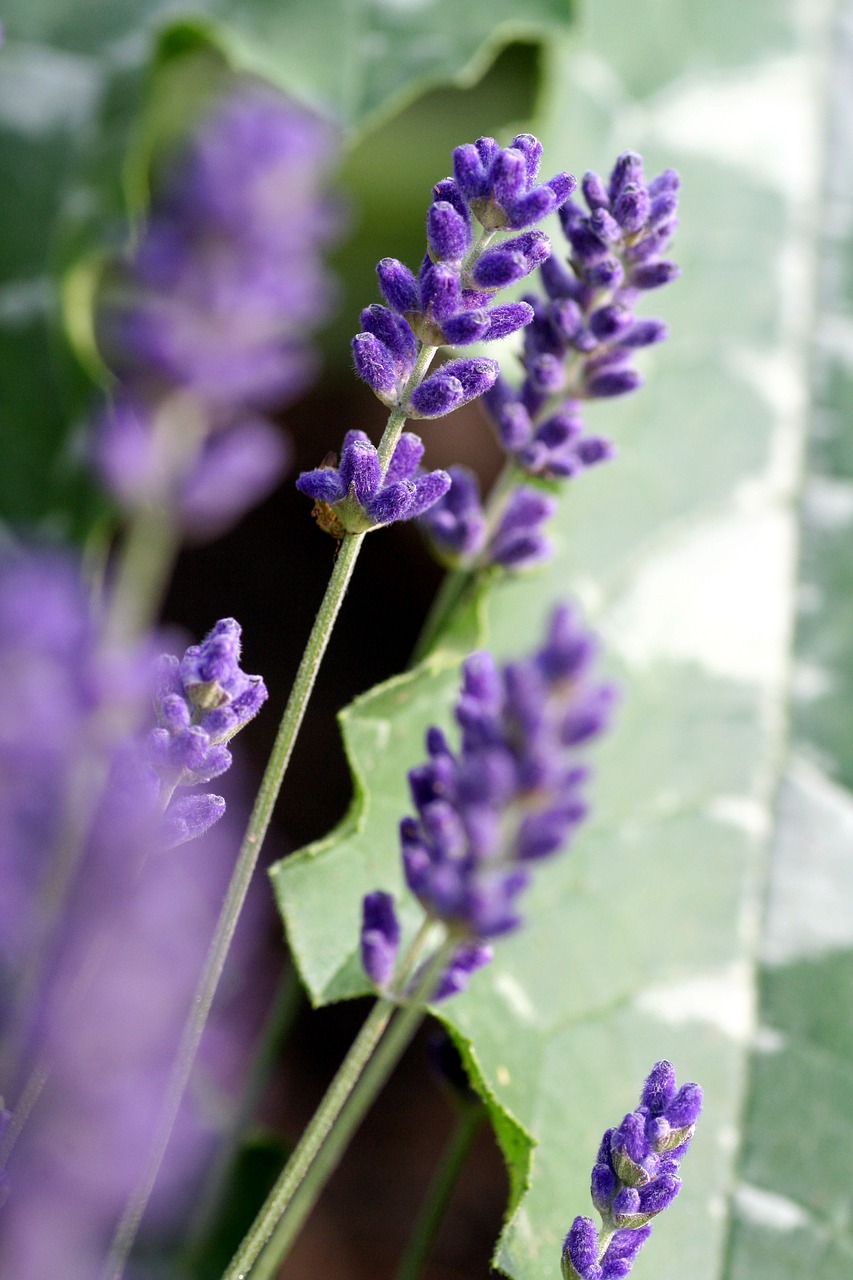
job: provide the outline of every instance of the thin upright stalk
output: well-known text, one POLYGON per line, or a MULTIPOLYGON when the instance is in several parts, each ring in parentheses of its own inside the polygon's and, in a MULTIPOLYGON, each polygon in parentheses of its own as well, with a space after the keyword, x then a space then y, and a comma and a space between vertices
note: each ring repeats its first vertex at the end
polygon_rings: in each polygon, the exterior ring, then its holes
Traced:
POLYGON ((393 1000, 380 998, 374 1006, 313 1119, 222 1279, 243 1280, 251 1273, 253 1280, 272 1280, 353 1135, 425 1017, 427 999, 453 948, 448 942, 433 956, 414 994, 405 1006, 398 1009, 393 1000))
MULTIPOLYGON (((328 643, 361 549, 364 534, 346 534, 339 547, 333 570, 299 666, 244 836, 182 1038, 159 1120, 155 1128, 147 1164, 116 1230, 101 1280, 120 1280, 153 1189, 192 1070, 198 1048, 275 805, 328 643)), ((411 376, 387 422, 378 451, 384 474, 406 420, 406 406, 412 390, 420 383, 437 349, 425 346, 420 350, 411 376)))
POLYGON ((482 1123, 484 1110, 479 1102, 470 1101, 463 1104, 458 1113, 451 1138, 443 1154, 397 1274, 397 1280, 417 1280, 430 1256, 459 1177, 482 1123))
MULTIPOLYGON (((428 655, 439 638, 450 615, 474 586, 484 572, 488 572, 493 567, 474 565, 450 570, 444 577, 419 636, 410 665, 415 665, 428 655)), ((486 505, 486 517, 485 536, 486 542, 494 533, 514 485, 519 481, 519 470, 510 458, 505 464, 490 492, 486 505)))
POLYGON ((134 641, 148 629, 157 618, 166 586, 170 578, 179 547, 179 535, 169 512, 163 508, 148 508, 137 513, 129 525, 121 548, 110 594, 105 629, 107 642, 122 644, 134 641))

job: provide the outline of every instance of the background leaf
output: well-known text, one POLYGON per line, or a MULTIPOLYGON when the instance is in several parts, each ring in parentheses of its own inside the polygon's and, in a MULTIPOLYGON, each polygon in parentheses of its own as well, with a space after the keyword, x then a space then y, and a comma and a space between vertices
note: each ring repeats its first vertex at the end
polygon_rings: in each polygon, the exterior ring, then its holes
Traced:
MULTIPOLYGON (((706 1088, 707 1105, 678 1204, 660 1223, 634 1274, 664 1280, 809 1274, 828 1280, 849 1273, 850 1160, 849 1151, 851 902, 849 781, 850 597, 848 591, 851 452, 841 416, 850 400, 848 311, 831 319, 816 370, 815 436, 808 461, 819 473, 805 488, 799 690, 790 762, 786 717, 795 597, 797 502, 808 423, 807 389, 821 176, 818 162, 831 13, 792 14, 770 3, 705 9, 659 0, 631 24, 618 0, 589 5, 578 41, 552 48, 553 91, 543 133, 552 167, 605 168, 627 146, 644 152, 650 174, 672 164, 683 172, 683 215, 676 253, 685 277, 653 306, 670 321, 674 338, 645 357, 648 387, 623 403, 593 406, 589 420, 618 439, 620 459, 572 485, 559 515, 560 551, 548 572, 499 587, 488 600, 488 643, 504 657, 535 645, 549 604, 570 589, 602 632, 626 697, 616 731, 599 754, 595 818, 568 859, 544 868, 527 902, 528 926, 499 947, 497 959, 446 1012, 486 1094, 518 1188, 530 1180, 498 1247, 499 1267, 523 1280, 558 1276, 560 1242, 574 1214, 588 1211, 588 1173, 602 1131, 635 1104, 643 1074, 663 1055, 706 1088)), ((358 784, 355 808, 340 834, 279 865, 273 875, 292 943, 313 998, 321 1002, 363 991, 356 959, 358 895, 369 888, 401 889, 395 823, 408 808, 403 772, 418 759, 422 723, 445 721, 453 674, 434 663, 357 701, 342 721, 358 784)), ((846 307, 849 276, 850 145, 834 167, 828 227, 838 228, 822 278, 832 308, 846 307)), ((849 61, 836 67, 838 86, 849 84, 849 61)))
MULTIPOLYGON (((569 24, 568 0, 498 0, 486 7, 477 0, 429 0, 406 6, 387 0, 335 0, 319 5, 309 0, 197 0, 176 17, 175 5, 157 0, 95 0, 80 7, 63 0, 11 0, 4 8, 5 43, 0 53, 0 208, 5 238, 0 254, 0 518, 15 523, 51 518, 55 532, 81 533, 101 507, 77 468, 75 436, 89 413, 93 385, 71 356, 64 337, 59 281, 80 257, 125 242, 128 196, 135 213, 144 194, 144 167, 153 148, 174 130, 174 103, 182 127, 202 99, 201 64, 211 69, 224 58, 233 69, 262 75, 339 121, 349 146, 368 123, 389 116, 432 84, 473 84, 511 39, 542 40, 569 24), (163 82, 167 75, 172 118, 163 114, 163 82)), ((87 334, 86 287, 75 292, 74 336, 87 334)))

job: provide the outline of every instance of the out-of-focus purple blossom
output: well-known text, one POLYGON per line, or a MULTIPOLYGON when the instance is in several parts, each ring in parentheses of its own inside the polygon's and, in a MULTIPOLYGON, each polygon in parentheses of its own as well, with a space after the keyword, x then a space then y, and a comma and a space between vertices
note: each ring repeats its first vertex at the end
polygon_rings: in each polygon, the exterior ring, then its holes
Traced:
POLYGON ((481 502, 476 474, 464 467, 450 467, 451 486, 449 490, 422 518, 422 528, 437 558, 452 568, 478 569, 493 565, 516 570, 530 568, 550 557, 552 547, 543 532, 543 525, 555 514, 557 503, 553 496, 527 486, 520 486, 512 490, 500 512, 493 532, 489 533, 486 515, 481 502))
POLYGON ((391 896, 381 890, 364 896, 362 907, 361 956, 364 969, 371 981, 379 988, 385 988, 392 978, 399 948, 401 933, 391 896))
POLYGON ((165 811, 168 847, 200 836, 224 813, 224 799, 215 795, 185 797, 175 801, 172 797, 176 788, 203 784, 226 772, 233 760, 225 744, 256 715, 268 696, 262 677, 246 675, 240 667, 241 628, 233 617, 219 620, 201 644, 188 647, 182 659, 167 654, 160 657, 156 668, 154 705, 159 725, 148 733, 145 755, 160 780, 160 802, 165 811))
MULTIPOLYGON (((153 691, 151 645, 126 653, 107 643, 100 613, 92 613, 76 563, 56 553, 17 550, 0 555, 0 990, 0 1035, 7 1069, 1 1088, 16 1119, 0 1126, 0 1182, 7 1195, 0 1228, 0 1274, 22 1280, 90 1280, 100 1273, 120 1213, 144 1166, 178 1042, 221 902, 239 832, 197 841, 178 855, 164 853, 163 783, 148 760, 142 729, 153 691), (21 1099, 35 1083, 35 1104, 19 1129, 21 1099), (61 890, 62 911, 52 904, 61 890)), ((228 619, 178 664, 180 689, 161 680, 156 700, 178 723, 180 700, 212 739, 226 740, 257 706, 259 687, 239 670, 239 629, 228 619)), ((209 1158, 212 1124, 195 1098, 178 1126, 152 1215, 154 1224, 186 1211, 193 1180, 209 1158)), ((215 797, 185 796, 167 808, 166 828, 196 837, 224 802, 215 797)), ((233 1056, 230 1034, 220 1022, 215 1043, 233 1056)), ((206 1048, 204 1069, 218 1066, 206 1048)))
POLYGON ((567 261, 556 252, 540 268, 547 297, 527 297, 535 315, 525 330, 522 361, 526 377, 517 391, 501 379, 485 397, 486 408, 503 445, 514 461, 531 475, 565 479, 614 455, 613 446, 604 438, 584 434, 580 410, 583 401, 625 395, 643 384, 632 362, 635 351, 663 340, 668 334, 662 321, 636 318, 633 309, 641 293, 668 283, 679 275, 676 265, 662 258, 677 225, 678 175, 670 169, 646 185, 641 158, 629 151, 618 158, 608 184, 594 173, 586 174, 582 186, 588 213, 573 198, 563 202, 558 213, 571 250, 567 261))
POLYGON ((424 450, 421 438, 405 431, 399 439, 384 477, 377 451, 364 432, 353 429, 346 434, 340 466, 326 466, 301 474, 296 483, 299 490, 315 500, 315 513, 321 526, 336 537, 349 533, 363 533, 375 527, 420 516, 446 492, 450 485, 450 476, 444 471, 421 473, 419 469, 424 450))
POLYGON ((603 1222, 599 1232, 590 1218, 576 1217, 565 1239, 561 1264, 564 1280, 619 1280, 629 1274, 636 1255, 651 1233, 651 1219, 668 1207, 680 1191, 681 1182, 677 1175, 680 1163, 689 1146, 702 1105, 702 1089, 692 1082, 678 1088, 673 1064, 663 1060, 655 1064, 644 1085, 638 1109, 626 1115, 619 1127, 605 1131, 592 1173, 591 1199, 603 1222))
POLYGON ((509 148, 501 148, 494 139, 484 138, 454 151, 454 176, 437 183, 427 217, 427 251, 417 275, 396 258, 382 258, 376 270, 387 307, 373 306, 361 314, 363 330, 352 342, 356 372, 385 404, 392 406, 407 400, 408 410, 423 418, 442 415, 484 392, 494 381, 449 390, 446 368, 419 386, 410 385, 418 354, 424 348, 465 345, 504 338, 530 322, 534 312, 524 300, 494 305, 495 293, 527 276, 549 258, 551 242, 542 231, 528 229, 565 203, 574 187, 574 179, 563 173, 540 185, 537 180, 542 145, 531 135, 518 135, 509 148), (522 232, 495 245, 490 242, 502 229, 522 232), (474 221, 481 223, 482 235, 475 238, 474 221))
POLYGON ((432 921, 441 922, 457 945, 437 990, 442 997, 462 988, 472 973, 490 958, 483 946, 522 924, 516 901, 528 884, 533 864, 565 848, 586 816, 585 788, 590 769, 581 761, 581 750, 607 728, 616 690, 591 675, 598 644, 566 604, 554 611, 543 647, 528 658, 499 667, 486 651, 472 655, 463 665, 464 679, 455 717, 461 730, 461 748, 455 753, 441 730, 432 727, 425 738, 429 759, 409 773, 410 792, 418 814, 401 822, 402 862, 407 885, 432 921))
POLYGON ((338 218, 322 190, 338 147, 332 128, 260 82, 244 82, 225 95, 154 182, 148 219, 130 258, 106 277, 96 314, 99 346, 120 384, 114 402, 97 424, 93 447, 94 463, 111 494, 126 508, 155 504, 170 512, 182 530, 196 538, 214 535, 275 486, 289 453, 280 432, 262 417, 294 399, 313 378, 317 366, 309 335, 328 314, 334 293, 319 254, 335 233, 338 218))

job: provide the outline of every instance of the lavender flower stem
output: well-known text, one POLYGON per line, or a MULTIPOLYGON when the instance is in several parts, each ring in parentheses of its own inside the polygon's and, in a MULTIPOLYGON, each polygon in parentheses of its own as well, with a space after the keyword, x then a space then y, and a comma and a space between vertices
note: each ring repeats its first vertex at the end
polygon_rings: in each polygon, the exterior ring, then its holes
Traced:
POLYGON ((421 344, 410 378, 390 414, 383 435, 377 448, 377 452, 383 476, 386 472, 390 461, 402 433, 406 420, 405 406, 408 402, 410 394, 421 382, 438 349, 437 347, 421 344))
MULTIPOLYGON (((455 946, 448 941, 433 955, 407 1004, 399 1010, 393 997, 379 997, 295 1151, 221 1280, 244 1280, 251 1272, 252 1280, 272 1280, 326 1183, 338 1164, 347 1145, 413 1037, 425 1015, 427 999, 455 946)), ((401 990, 413 969, 433 922, 426 921, 417 935, 399 971, 395 986, 401 990)))
MULTIPOLYGON (((254 804, 181 1042, 158 1126, 153 1137, 148 1164, 116 1230, 102 1280, 120 1280, 152 1192, 187 1085, 202 1036, 271 817, 325 652, 361 549, 364 534, 348 534, 340 544, 330 579, 303 655, 254 804)), ((426 345, 420 349, 410 379, 389 417, 378 451, 384 473, 402 432, 410 390, 420 382, 437 349, 426 345)), ((116 612, 119 620, 127 619, 125 612, 116 612)))
POLYGON ((164 591, 169 580, 179 545, 179 533, 165 508, 148 508, 139 512, 130 522, 121 550, 107 618, 106 637, 109 642, 119 643, 138 638, 152 624, 158 614, 164 591))
POLYGON ((445 1151, 397 1274, 397 1280, 418 1280, 434 1244, 460 1175, 483 1121, 484 1111, 479 1102, 467 1102, 460 1109, 452 1136, 445 1151))
MULTIPOLYGON (((439 638, 448 618, 482 571, 475 566, 452 569, 446 573, 428 614, 418 639, 410 664, 414 666, 427 657, 439 638)), ((508 458, 492 488, 485 507, 486 524, 485 529, 485 541, 489 538, 498 524, 505 504, 522 475, 514 460, 508 458)))

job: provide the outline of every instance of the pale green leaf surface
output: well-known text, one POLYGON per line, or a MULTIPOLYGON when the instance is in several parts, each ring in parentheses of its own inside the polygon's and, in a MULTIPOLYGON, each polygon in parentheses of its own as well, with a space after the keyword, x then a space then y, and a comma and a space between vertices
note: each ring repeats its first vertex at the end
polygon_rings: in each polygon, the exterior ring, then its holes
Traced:
MULTIPOLYGON (((527 928, 500 944, 496 959, 445 1012, 493 1103, 500 1138, 503 1107, 514 1122, 517 1183, 530 1180, 498 1247, 499 1267, 522 1280, 559 1276, 559 1244, 575 1213, 589 1212, 588 1173, 602 1131, 634 1104, 643 1075, 663 1055, 705 1087, 708 1106, 684 1169, 685 1189, 634 1267, 637 1280, 839 1278, 850 1273, 850 1134, 853 907, 850 700, 850 527, 853 522, 850 363, 850 138, 836 163, 832 255, 820 278, 812 243, 820 225, 821 143, 832 13, 821 5, 795 15, 775 4, 696 6, 657 0, 633 23, 619 0, 591 4, 578 42, 553 51, 554 91, 543 133, 552 167, 606 168, 620 149, 640 149, 652 173, 674 164, 685 180, 677 253, 685 278, 644 310, 667 317, 674 336, 643 359, 649 386, 623 403, 594 405, 589 421, 619 441, 619 461, 574 483, 558 519, 558 554, 549 571, 497 588, 488 601, 489 644, 502 656, 523 652, 537 641, 548 604, 571 590, 605 636, 608 666, 626 691, 616 731, 597 754, 596 816, 570 856, 545 868, 526 902, 527 928), (809 422, 815 426, 807 460, 818 476, 805 487, 793 750, 786 735, 798 544, 797 500, 809 422), (819 277, 834 315, 823 337, 814 385, 815 415, 807 414, 811 301, 819 277), (519 1124, 536 1143, 531 1152, 519 1140, 519 1124)), ((403 772, 417 754, 423 709, 441 723, 448 678, 425 669, 404 683, 417 714, 382 726, 390 750, 354 759, 367 794, 343 840, 278 865, 275 886, 312 996, 319 1002, 357 991, 357 909, 345 900, 352 887, 400 889, 396 821, 408 808, 403 772), (321 902, 324 947, 337 937, 331 984, 317 972, 321 902)), ((389 707, 390 690, 379 689, 344 714, 349 750, 389 707)))

